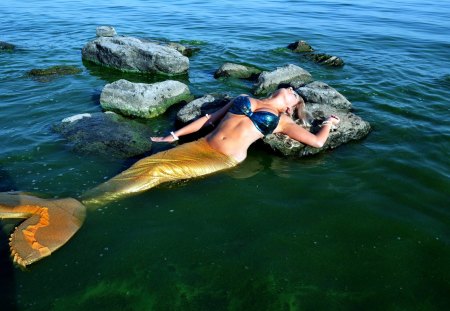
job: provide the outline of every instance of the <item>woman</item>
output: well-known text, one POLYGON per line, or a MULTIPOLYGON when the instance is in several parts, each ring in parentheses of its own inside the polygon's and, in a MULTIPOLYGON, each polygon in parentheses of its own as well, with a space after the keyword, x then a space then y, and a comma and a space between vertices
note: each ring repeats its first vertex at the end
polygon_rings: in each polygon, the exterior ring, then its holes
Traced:
POLYGON ((314 135, 294 122, 291 116, 295 110, 303 115, 304 101, 291 87, 278 89, 273 95, 265 99, 257 99, 244 95, 239 96, 211 115, 206 115, 165 137, 152 137, 153 142, 174 142, 182 136, 196 132, 205 126, 220 121, 218 125, 212 132, 202 139, 176 147, 140 160, 127 170, 83 195, 82 202, 89 205, 103 205, 107 202, 134 193, 144 191, 164 182, 201 176, 236 166, 246 158, 249 146, 257 140, 271 133, 283 133, 300 142, 315 147, 322 147, 328 137, 331 127, 338 124, 339 120, 336 116, 332 116, 322 123, 321 130, 314 135))
POLYGON ((46 200, 23 194, 0 193, 0 218, 27 218, 16 229, 10 237, 11 253, 16 263, 22 266, 28 265, 49 255, 68 241, 82 225, 85 215, 85 206, 94 207, 125 196, 147 190, 164 182, 201 176, 236 166, 246 158, 248 148, 252 143, 270 133, 283 133, 300 142, 315 147, 321 147, 327 140, 331 127, 339 123, 339 118, 332 116, 322 123, 321 130, 314 135, 295 123, 291 117, 295 109, 302 115, 304 103, 300 96, 291 88, 283 88, 276 91, 270 98, 258 99, 243 95, 237 97, 215 113, 200 118, 165 137, 152 137, 153 142, 174 142, 182 136, 196 132, 207 125, 219 122, 216 128, 205 137, 147 157, 137 162, 128 169, 104 183, 84 194, 81 199, 81 203, 73 199, 46 200))

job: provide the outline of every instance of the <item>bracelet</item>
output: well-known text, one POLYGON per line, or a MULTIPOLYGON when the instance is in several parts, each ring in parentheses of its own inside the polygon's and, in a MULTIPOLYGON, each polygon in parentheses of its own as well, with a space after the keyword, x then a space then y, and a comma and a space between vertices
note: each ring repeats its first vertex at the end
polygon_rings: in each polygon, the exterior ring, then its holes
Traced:
POLYGON ((174 140, 175 141, 179 140, 179 137, 172 131, 171 130, 170 134, 173 138, 174 140))
MULTIPOLYGON (((208 119, 206 120, 210 120, 211 116, 209 114, 205 114, 205 117, 208 119)), ((210 126, 214 127, 214 124, 210 121, 207 122, 210 126)))

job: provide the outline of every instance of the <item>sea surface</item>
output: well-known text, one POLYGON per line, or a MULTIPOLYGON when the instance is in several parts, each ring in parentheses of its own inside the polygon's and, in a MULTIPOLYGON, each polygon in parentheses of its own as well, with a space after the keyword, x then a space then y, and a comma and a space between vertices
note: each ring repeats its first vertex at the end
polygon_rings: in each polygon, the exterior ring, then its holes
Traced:
MULTIPOLYGON (((371 123, 373 130, 366 138, 309 158, 287 159, 257 145, 250 149, 248 159, 236 169, 196 180, 168 184, 89 212, 81 230, 62 249, 24 270, 11 266, 7 238, 15 223, 2 222, 0 245, 0 310, 416 310, 447 310, 450 303, 450 53, 450 1, 353 1, 221 0, 209 1, 187 0, 172 1, 2 0, 0 6, 0 40, 17 45, 15 52, 0 52, 0 191, 18 190, 51 197, 75 197, 128 167, 135 159, 118 160, 74 153, 65 139, 52 131, 53 125, 74 114, 100 112, 99 96, 104 85, 124 77, 135 82, 148 82, 154 78, 117 73, 82 63, 81 48, 95 37, 96 26, 112 24, 120 35, 175 41, 201 49, 190 60, 189 76, 181 78, 196 96, 212 93, 225 93, 231 96, 251 92, 252 84, 244 81, 213 79, 213 73, 225 62, 248 63, 269 71, 291 63, 308 70, 314 78, 333 86, 353 103, 353 112, 371 123), (324 67, 286 49, 287 44, 304 39, 318 52, 339 56, 346 62, 343 68, 324 67), (71 65, 82 69, 81 73, 44 81, 31 78, 26 73, 33 68, 45 68, 55 65, 71 65)), ((174 129, 173 116, 179 106, 147 123, 156 136, 174 129)))

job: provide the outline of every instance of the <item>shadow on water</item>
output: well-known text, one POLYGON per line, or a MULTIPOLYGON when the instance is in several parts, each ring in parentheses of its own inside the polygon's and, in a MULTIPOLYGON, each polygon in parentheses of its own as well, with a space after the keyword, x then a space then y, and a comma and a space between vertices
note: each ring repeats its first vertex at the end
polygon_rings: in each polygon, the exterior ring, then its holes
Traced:
MULTIPOLYGON (((11 223, 2 221, 0 224, 0 299, 1 309, 7 311, 13 311, 18 310, 16 302, 16 298, 14 274, 14 267, 10 258, 8 234, 13 227, 11 223)), ((7 171, 0 167, 0 192, 16 190, 15 184, 7 171)))

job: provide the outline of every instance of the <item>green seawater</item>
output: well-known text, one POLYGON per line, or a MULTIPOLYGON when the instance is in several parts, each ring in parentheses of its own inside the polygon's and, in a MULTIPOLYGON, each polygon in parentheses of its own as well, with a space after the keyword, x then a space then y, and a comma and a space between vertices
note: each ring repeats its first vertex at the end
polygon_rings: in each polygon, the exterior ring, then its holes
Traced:
MULTIPOLYGON (((81 47, 95 36, 96 26, 113 25, 119 34, 183 42, 201 49, 191 57, 189 75, 177 78, 188 84, 193 94, 226 93, 231 96, 251 92, 252 84, 237 80, 214 80, 213 73, 225 62, 247 63, 267 70, 293 63, 309 71, 313 77, 334 87, 352 102, 355 114, 370 122, 374 130, 364 139, 309 158, 287 159, 256 145, 249 150, 249 158, 235 169, 196 180, 168 184, 90 212, 83 227, 63 248, 24 271, 12 266, 8 250, 8 236, 16 223, 7 220, 0 223, 0 310, 406 310, 447 310, 450 303, 450 115, 449 111, 450 67, 449 59, 450 5, 446 2, 432 3, 410 0, 384 1, 230 1, 155 1, 131 0, 127 1, 5 0, 0 5, 0 40, 17 45, 13 52, 0 51, 0 191, 19 190, 50 197, 75 197, 128 167, 140 157, 123 160, 74 153, 66 141, 51 130, 52 125, 77 113, 100 112, 99 97, 104 84, 123 78, 136 82, 156 82, 158 77, 123 74, 81 62, 81 47), (339 56, 346 62, 344 68, 327 68, 286 50, 287 44, 304 39, 318 52, 339 56), (64 65, 77 67, 83 71, 42 81, 29 76, 28 71, 64 65)), ((174 116, 179 106, 174 106, 165 115, 145 122, 158 136, 174 128, 174 116)), ((154 144, 154 151, 165 148, 154 144)))

